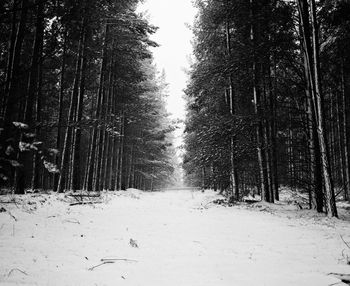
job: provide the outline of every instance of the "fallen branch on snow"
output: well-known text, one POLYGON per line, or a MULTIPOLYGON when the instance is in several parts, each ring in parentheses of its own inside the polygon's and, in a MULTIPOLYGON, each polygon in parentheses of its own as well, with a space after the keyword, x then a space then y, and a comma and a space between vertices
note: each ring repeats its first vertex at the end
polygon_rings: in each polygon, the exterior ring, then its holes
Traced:
POLYGON ((22 269, 16 268, 14 268, 10 270, 7 275, 9 277, 14 271, 18 271, 27 276, 29 275, 24 271, 20 270, 22 269))
POLYGON ((61 222, 64 222, 73 223, 80 224, 79 220, 75 219, 66 219, 61 222))
POLYGON ((96 268, 101 266, 105 264, 108 264, 115 263, 115 261, 105 261, 101 263, 88 269, 90 271, 94 270, 96 268))
POLYGON ((17 219, 10 211, 6 210, 6 211, 17 223, 17 219))
POLYGON ((342 236, 341 234, 340 237, 346 246, 350 249, 350 247, 349 243, 346 242, 342 236))
POLYGON ((94 269, 106 264, 112 264, 116 262, 117 261, 135 262, 139 262, 136 260, 129 259, 123 258, 103 258, 102 260, 101 258, 101 263, 87 269, 90 271, 93 271, 94 269))
POLYGON ((102 261, 100 262, 115 261, 119 261, 134 262, 138 262, 137 260, 122 258, 104 258, 100 260, 102 261))
POLYGON ((90 202, 78 202, 69 204, 69 206, 83 205, 94 204, 99 204, 103 203, 99 201, 98 202, 94 202, 88 201, 90 202))
POLYGON ((77 197, 89 197, 87 198, 91 197, 93 198, 97 197, 101 197, 101 195, 99 194, 68 194, 68 196, 77 197))

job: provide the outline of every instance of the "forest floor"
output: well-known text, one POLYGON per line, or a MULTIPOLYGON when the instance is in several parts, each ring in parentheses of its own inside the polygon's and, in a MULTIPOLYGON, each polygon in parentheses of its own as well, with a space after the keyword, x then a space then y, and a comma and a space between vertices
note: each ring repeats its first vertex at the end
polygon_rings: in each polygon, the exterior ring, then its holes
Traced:
POLYGON ((149 193, 131 189, 125 192, 107 193, 93 200, 97 203, 82 205, 69 205, 81 199, 65 195, 47 194, 31 194, 20 196, 0 196, 0 274, 0 285, 99 285, 162 286, 283 285, 346 285, 329 273, 350 274, 350 250, 346 245, 350 240, 349 210, 341 209, 341 219, 331 219, 307 210, 299 210, 296 204, 285 201, 277 205, 258 203, 250 205, 242 203, 229 208, 212 202, 222 197, 213 192, 173 191, 149 193))

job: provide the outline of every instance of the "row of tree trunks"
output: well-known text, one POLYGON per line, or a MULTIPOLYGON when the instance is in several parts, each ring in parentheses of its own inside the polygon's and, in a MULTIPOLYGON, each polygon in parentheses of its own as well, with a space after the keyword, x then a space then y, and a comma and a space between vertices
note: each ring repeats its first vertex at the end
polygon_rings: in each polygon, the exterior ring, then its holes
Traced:
MULTIPOLYGON (((0 113, 0 186, 22 195, 26 189, 52 188, 60 192, 85 189, 92 191, 100 191, 104 189, 121 189, 134 184, 135 172, 134 153, 128 144, 131 140, 140 150, 133 127, 137 130, 145 128, 151 134, 154 127, 156 133, 167 135, 170 131, 164 105, 165 86, 156 73, 156 69, 151 60, 151 52, 149 48, 157 45, 148 38, 156 30, 136 10, 137 2, 117 3, 89 1, 69 1, 17 0, 1 3, 3 18, 1 24, 1 69, 4 73, 1 78, 0 113), (140 109, 136 116, 130 106, 140 109), (148 124, 139 124, 141 118, 148 124), (84 145, 89 145, 88 150, 84 150, 84 145)), ((164 163, 164 173, 171 173, 171 159, 165 154, 170 151, 170 137, 165 136, 148 143, 154 149, 161 145, 163 150, 153 157, 152 152, 139 151, 138 155, 157 158, 160 160, 143 159, 152 164, 164 163)), ((142 176, 148 178, 148 168, 142 176)), ((161 181, 153 180, 154 186, 161 181)), ((148 145, 144 144, 143 148, 148 149, 148 145)))
POLYGON ((314 128, 316 128, 318 140, 319 148, 315 145, 315 150, 319 149, 321 160, 323 181, 324 185, 324 192, 323 192, 326 210, 329 216, 337 216, 337 211, 335 203, 335 198, 333 181, 329 157, 329 153, 327 141, 325 134, 324 111, 324 101, 321 89, 320 75, 319 52, 318 30, 317 23, 315 1, 311 0, 309 5, 307 0, 297 0, 298 7, 300 18, 301 28, 303 36, 303 42, 305 62, 305 72, 307 75, 306 79, 310 81, 311 105, 315 120, 314 128), (309 16, 308 12, 310 7, 311 12, 309 16))
POLYGON ((275 124, 276 109, 275 96, 272 81, 270 51, 266 50, 259 54, 258 50, 261 49, 262 35, 261 30, 268 29, 269 23, 257 23, 253 21, 262 10, 262 5, 268 10, 272 4, 267 0, 265 4, 259 3, 253 0, 250 0, 250 15, 251 19, 250 38, 253 49, 252 61, 253 95, 254 110, 256 119, 256 138, 257 154, 260 178, 260 187, 262 200, 269 202, 273 202, 279 199, 279 187, 277 169, 276 132, 276 122, 275 124))
POLYGON ((76 61, 76 65, 74 79, 70 101, 68 116, 67 125, 65 132, 63 148, 61 158, 60 170, 61 170, 58 182, 57 189, 58 192, 64 192, 64 190, 71 187, 70 181, 71 171, 68 166, 72 166, 71 162, 70 162, 72 147, 74 143, 74 130, 73 126, 72 126, 75 122, 77 111, 79 96, 79 90, 80 84, 85 82, 81 82, 81 74, 83 74, 82 68, 84 64, 83 63, 83 52, 85 49, 84 45, 85 43, 85 24, 83 19, 80 29, 80 32, 78 48, 78 55, 76 61))
POLYGON ((82 172, 81 163, 81 158, 80 154, 81 146, 81 128, 79 125, 81 122, 83 114, 83 104, 85 89, 85 81, 87 60, 86 57, 86 31, 83 34, 83 43, 81 65, 80 70, 81 68, 80 79, 79 94, 77 104, 75 118, 75 124, 78 125, 73 132, 72 159, 71 167, 72 165, 70 188, 74 191, 81 189, 81 170, 82 172))
MULTIPOLYGON (((21 12, 20 15, 20 20, 17 28, 16 35, 12 35, 11 40, 10 49, 13 48, 10 51, 9 61, 4 95, 3 114, 5 130, 9 131, 9 127, 14 119, 16 119, 12 113, 12 108, 16 103, 21 95, 19 91, 18 82, 16 79, 19 78, 21 72, 20 69, 21 54, 25 33, 27 21, 28 8, 28 4, 26 0, 22 0, 20 7, 21 12)), ((15 21, 16 16, 14 15, 13 21, 15 21)), ((13 29, 15 29, 15 24, 13 24, 13 29)), ((5 138, 7 137, 5 133, 5 138)))
MULTIPOLYGON (((38 80, 40 76, 42 59, 43 33, 44 33, 43 22, 44 18, 43 17, 44 4, 42 0, 38 0, 36 3, 37 5, 35 31, 34 42, 33 42, 31 67, 29 72, 27 88, 25 95, 24 115, 19 117, 20 121, 21 121, 28 125, 33 132, 38 131, 33 125, 36 120, 40 119, 40 105, 41 97, 40 99, 41 91, 41 80, 38 80), (35 107, 35 118, 33 115, 34 107, 35 107)), ((25 184, 28 176, 27 172, 33 167, 31 182, 35 184, 38 168, 38 159, 35 155, 34 159, 32 154, 27 152, 18 152, 18 161, 24 163, 22 167, 16 168, 15 177, 15 194, 24 194, 25 184)), ((20 142, 29 143, 27 138, 21 132, 20 142)), ((9 99, 8 103, 12 101, 17 92, 11 94, 11 86, 10 88, 9 99)), ((12 67, 12 71, 14 71, 19 67, 12 67)), ((12 77, 10 81, 14 81, 12 77)))
MULTIPOLYGON (((85 184, 87 191, 91 191, 96 190, 96 176, 98 168, 97 163, 98 165, 98 160, 99 150, 97 150, 98 146, 97 144, 99 139, 98 135, 100 132, 96 125, 92 128, 92 132, 89 152, 86 178, 86 182, 85 184)), ((105 37, 103 45, 102 54, 102 62, 100 70, 99 79, 99 83, 97 97, 97 103, 96 114, 95 116, 97 120, 101 119, 101 115, 103 106, 102 107, 103 99, 103 92, 107 62, 107 45, 109 25, 106 24, 105 27, 104 37, 105 37)))
POLYGON ((341 68, 341 91, 342 113, 343 118, 342 123, 342 129, 341 127, 342 132, 340 132, 343 136, 342 140, 344 159, 343 164, 344 180, 344 197, 350 202, 350 161, 349 144, 350 142, 349 137, 348 114, 347 107, 349 103, 348 100, 349 91, 346 84, 345 73, 345 69, 344 62, 342 59, 341 68))

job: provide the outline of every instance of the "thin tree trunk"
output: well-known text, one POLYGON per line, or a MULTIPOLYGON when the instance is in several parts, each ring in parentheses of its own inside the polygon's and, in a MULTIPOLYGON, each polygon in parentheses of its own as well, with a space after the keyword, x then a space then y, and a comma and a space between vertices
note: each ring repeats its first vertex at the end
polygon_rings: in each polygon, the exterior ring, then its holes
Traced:
POLYGON ((308 6, 305 0, 298 0, 298 7, 300 16, 301 28, 301 33, 303 37, 303 45, 302 45, 304 61, 304 71, 306 83, 306 87, 305 90, 307 99, 308 107, 309 137, 309 148, 311 172, 310 177, 313 190, 310 190, 310 207, 315 208, 319 212, 323 212, 323 189, 322 168, 320 158, 319 138, 317 133, 315 107, 313 99, 314 87, 314 77, 311 69, 312 65, 311 41, 308 6))
POLYGON ((28 83, 25 110, 25 116, 24 120, 27 124, 31 125, 33 118, 33 105, 35 100, 35 96, 37 87, 38 76, 39 62, 41 58, 41 53, 40 55, 43 39, 44 26, 43 23, 43 11, 44 7, 43 0, 37 0, 36 5, 37 3, 37 12, 36 29, 34 42, 33 49, 31 67, 28 83))
MULTIPOLYGON (((271 114, 270 121, 270 134, 271 142, 272 170, 272 174, 273 180, 272 184, 273 186, 273 190, 274 200, 279 201, 279 189, 278 166, 277 151, 276 134, 277 130, 276 123, 277 114, 276 99, 276 87, 272 85, 271 71, 271 67, 269 67, 269 87, 270 89, 269 102, 271 114)), ((274 72, 275 82, 277 76, 275 70, 274 72)))
POLYGON ((317 127, 320 147, 324 181, 325 189, 325 197, 327 212, 328 216, 334 217, 338 216, 336 207, 334 189, 332 176, 331 167, 329 163, 329 152, 327 142, 325 135, 324 107, 323 106, 324 102, 321 90, 320 73, 319 52, 318 29, 316 19, 316 13, 315 0, 311 0, 311 16, 312 28, 313 50, 315 90, 315 95, 314 99, 317 111, 316 115, 317 121, 317 127))
POLYGON ((133 150, 134 146, 132 145, 130 149, 129 159, 128 166, 127 176, 126 183, 126 188, 130 188, 131 186, 131 177, 133 161, 133 150))
MULTIPOLYGON (((230 172, 231 194, 230 196, 238 201, 240 198, 239 182, 238 177, 238 172, 235 160, 235 156, 234 154, 236 147, 236 142, 233 133, 230 138, 230 159, 231 167, 230 172)), ((228 79, 229 83, 228 97, 230 105, 229 104, 230 109, 230 113, 233 117, 235 114, 235 101, 233 88, 233 81, 232 74, 230 74, 228 79)), ((231 43, 230 26, 229 19, 227 16, 226 21, 226 51, 229 58, 231 55, 231 43)))
POLYGON ((341 80, 342 86, 341 90, 342 106, 343 121, 342 122, 343 140, 344 160, 344 167, 345 175, 344 173, 345 180, 344 199, 346 199, 350 201, 350 160, 349 145, 348 122, 348 113, 347 108, 348 102, 346 90, 345 71, 344 62, 342 59, 341 76, 341 80))
POLYGON ((76 109, 75 124, 79 125, 75 129, 73 133, 74 134, 72 156, 73 160, 72 161, 72 171, 71 175, 72 179, 71 189, 74 191, 81 189, 81 161, 80 157, 81 133, 81 126, 79 126, 81 123, 83 113, 83 109, 84 105, 83 103, 85 90, 85 84, 86 64, 87 66, 86 59, 86 31, 83 31, 82 55, 81 64, 79 94, 76 109))
MULTIPOLYGON (((92 131, 92 135, 90 151, 88 159, 88 167, 86 171, 87 172, 86 179, 86 187, 87 191, 92 191, 94 186, 93 187, 94 181, 94 173, 96 162, 96 150, 98 130, 96 126, 94 126, 92 131)), ((100 70, 100 74, 99 85, 98 90, 97 99, 96 120, 100 119, 101 114, 103 87, 104 79, 104 75, 106 67, 107 40, 108 36, 108 31, 109 27, 106 23, 105 28, 105 33, 102 54, 102 62, 100 70)))
MULTIPOLYGON (((41 41, 40 54, 39 66, 38 73, 37 94, 36 99, 36 107, 35 105, 36 113, 36 117, 35 119, 37 123, 41 122, 42 100, 42 95, 43 73, 43 60, 42 53, 43 45, 43 41, 41 41)), ((40 184, 40 159, 39 154, 35 152, 34 154, 33 163, 33 171, 31 184, 31 188, 34 190, 39 188, 40 184)), ((37 138, 41 136, 41 131, 40 124, 37 125, 36 132, 37 138)), ((45 169, 42 169, 42 173, 44 173, 45 169)), ((42 183, 40 187, 43 187, 42 183)))
POLYGON ((83 24, 81 28, 78 50, 78 56, 76 64, 75 74, 72 92, 71 97, 68 117, 67 121, 68 125, 66 129, 62 154, 60 168, 60 175, 57 188, 57 192, 63 192, 65 187, 69 181, 69 176, 68 171, 70 167, 69 161, 70 149, 72 142, 72 135, 73 129, 71 125, 74 121, 74 116, 78 100, 79 92, 79 84, 81 68, 82 59, 83 39, 84 29, 83 24))
MULTIPOLYGON (((268 185, 266 171, 265 167, 266 163, 265 155, 263 149, 263 130, 261 114, 261 100, 260 79, 261 67, 257 64, 256 55, 256 40, 255 29, 254 24, 251 24, 250 38, 254 48, 253 53, 253 64, 252 68, 253 72, 253 94, 254 110, 257 122, 256 125, 256 140, 258 160, 260 179, 261 193, 261 197, 263 201, 270 201, 269 194, 268 185)), ((253 23, 254 15, 254 0, 250 0, 250 16, 253 23)))
POLYGON ((4 116, 5 114, 5 108, 7 103, 7 99, 9 91, 11 79, 12 71, 12 66, 14 54, 14 50, 16 38, 16 24, 17 16, 16 12, 17 8, 17 0, 13 0, 13 11, 11 27, 11 33, 9 47, 7 62, 6 75, 4 94, 3 98, 1 100, 1 106, 0 115, 4 116))
MULTIPOLYGON (((109 132, 106 127, 105 129, 104 127, 103 139, 102 146, 103 146, 101 160, 102 160, 101 164, 100 179, 100 189, 106 189, 106 185, 108 174, 108 163, 110 158, 109 154, 110 144, 110 136, 109 132)), ((112 59, 110 63, 108 80, 108 84, 106 88, 106 97, 104 106, 106 111, 103 117, 104 117, 105 124, 110 124, 111 120, 111 115, 110 117, 111 112, 112 90, 113 78, 113 74, 114 60, 112 59)))
MULTIPOLYGON (((37 4, 36 27, 35 35, 34 39, 32 56, 31 61, 31 65, 28 82, 25 104, 23 120, 30 128, 33 128, 33 107, 37 90, 38 84, 38 73, 41 56, 43 37, 43 10, 44 8, 42 0, 39 0, 35 3, 37 4)), ((32 155, 28 152, 19 152, 18 157, 19 161, 23 163, 23 167, 16 169, 16 185, 15 192, 19 194, 24 194, 24 185, 26 181, 26 170, 27 170, 26 166, 30 161, 32 164, 32 155)), ((20 141, 26 141, 22 134, 20 141)))
POLYGON ((101 105, 100 122, 100 127, 98 131, 97 144, 97 150, 95 160, 94 181, 93 188, 94 192, 101 191, 101 186, 100 182, 102 181, 101 175, 102 175, 103 160, 105 132, 106 129, 105 126, 104 114, 103 116, 102 110, 104 110, 105 106, 106 91, 104 85, 103 88, 101 101, 101 105))
MULTIPOLYGON (((63 34, 63 45, 62 60, 61 67, 60 82, 59 101, 58 122, 56 142, 56 149, 59 150, 61 149, 61 133, 63 118, 63 113, 64 91, 65 74, 66 70, 66 62, 67 40, 67 34, 66 29, 63 34)), ((54 185, 53 189, 56 190, 57 188, 59 177, 59 173, 54 174, 54 185)), ((60 157, 57 153, 57 155, 55 155, 55 162, 57 166, 59 165, 60 161, 60 157)))
POLYGON ((14 44, 14 48, 11 66, 11 75, 9 79, 8 94, 5 94, 5 99, 4 110, 3 115, 4 113, 5 126, 9 126, 11 124, 13 117, 13 113, 12 109, 14 105, 18 102, 19 97, 18 96, 18 82, 20 73, 19 68, 21 57, 21 53, 23 42, 25 36, 27 16, 28 8, 28 4, 26 0, 21 0, 21 10, 20 21, 17 28, 16 39, 14 44))
POLYGON ((118 184, 118 189, 119 191, 122 190, 123 182, 122 183, 123 167, 123 161, 124 151, 124 147, 125 137, 124 139, 125 133, 125 112, 123 109, 122 113, 121 122, 121 137, 120 142, 119 161, 119 165, 118 184))

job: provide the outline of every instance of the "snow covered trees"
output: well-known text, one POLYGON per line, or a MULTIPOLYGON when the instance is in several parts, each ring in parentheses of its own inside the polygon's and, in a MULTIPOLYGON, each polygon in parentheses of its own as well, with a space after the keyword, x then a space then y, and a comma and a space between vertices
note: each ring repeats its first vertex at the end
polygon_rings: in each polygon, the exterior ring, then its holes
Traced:
POLYGON ((83 1, 16 1, 7 0, 0 3, 1 20, 0 25, 1 38, 0 42, 1 124, 1 185, 14 188, 16 193, 24 193, 25 188, 52 188, 59 191, 84 189, 98 191, 105 189, 118 190, 131 186, 154 188, 166 183, 173 170, 170 162, 171 144, 169 134, 172 130, 164 108, 165 89, 153 66, 149 47, 157 45, 148 38, 157 29, 135 12, 139 1, 125 0, 116 2, 87 0, 83 1), (34 146, 23 151, 18 148, 23 142, 34 146), (23 123, 26 129, 15 126, 13 122, 23 123), (34 143, 41 145, 35 148, 34 143))
POLYGON ((194 183, 228 190, 228 194, 238 199, 249 192, 260 193, 264 201, 272 202, 279 197, 278 189, 281 184, 309 192, 310 207, 326 212, 331 216, 337 216, 335 205, 335 188, 347 199, 349 195, 348 106, 347 98, 349 79, 344 63, 348 61, 344 48, 350 48, 345 35, 349 35, 347 12, 350 5, 345 1, 323 1, 317 8, 315 1, 298 1, 294 2, 276 1, 196 1, 199 11, 194 27, 195 37, 195 62, 190 73, 191 77, 187 90, 188 102, 185 166, 188 180, 194 183), (233 172, 237 174, 236 179, 232 179, 233 172))

